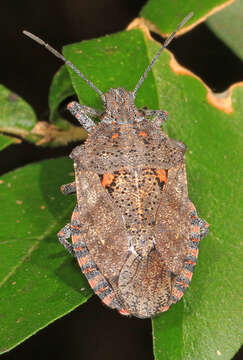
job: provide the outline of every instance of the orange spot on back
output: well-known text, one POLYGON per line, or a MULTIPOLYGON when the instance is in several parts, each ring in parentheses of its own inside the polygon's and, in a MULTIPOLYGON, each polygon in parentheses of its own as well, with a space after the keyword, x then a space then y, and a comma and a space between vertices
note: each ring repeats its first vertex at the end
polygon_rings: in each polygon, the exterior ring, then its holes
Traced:
POLYGON ((101 181, 102 186, 105 188, 111 184, 114 178, 114 175, 111 173, 104 173, 104 174, 101 181))
POLYGON ((119 134, 118 133, 114 133, 111 138, 114 139, 115 139, 119 137, 119 134))
POLYGON ((139 131, 139 135, 145 137, 147 136, 147 133, 145 131, 141 131, 140 133, 139 131))
POLYGON ((165 170, 163 169, 159 169, 155 171, 157 172, 156 173, 159 178, 160 182, 162 182, 166 183, 167 181, 167 175, 165 170))

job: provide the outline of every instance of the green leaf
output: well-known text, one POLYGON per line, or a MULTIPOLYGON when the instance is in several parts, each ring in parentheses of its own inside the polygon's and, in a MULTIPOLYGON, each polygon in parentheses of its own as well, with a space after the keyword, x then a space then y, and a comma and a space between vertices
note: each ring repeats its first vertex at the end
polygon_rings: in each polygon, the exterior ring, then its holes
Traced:
POLYGON ((197 23, 202 21, 204 17, 208 16, 211 13, 216 11, 232 2, 233 0, 226 1, 224 0, 206 0, 202 1, 194 0, 189 0, 182 2, 179 0, 170 1, 166 0, 150 0, 143 8, 141 12, 140 11, 140 16, 143 17, 147 25, 154 31, 159 33, 164 36, 169 34, 173 32, 186 15, 193 11, 194 15, 180 31, 180 33, 183 33, 196 25, 197 23))
POLYGON ((0 133, 0 151, 7 147, 15 142, 15 139, 8 136, 2 135, 0 133))
POLYGON ((207 19, 206 23, 211 30, 229 47, 233 50, 236 55, 242 60, 243 58, 242 35, 243 11, 243 2, 240 0, 236 0, 232 4, 221 11, 215 14, 207 19))
MULTIPOLYGON (((234 88, 232 96, 217 98, 196 78, 176 64, 174 59, 166 50, 156 63, 142 86, 138 91, 136 102, 138 106, 146 106, 153 109, 164 109, 169 111, 169 119, 164 127, 170 136, 186 143, 188 147, 187 156, 187 166, 190 197, 197 207, 200 216, 208 221, 211 227, 210 233, 202 242, 199 260, 192 283, 182 301, 166 313, 153 320, 154 334, 154 350, 156 359, 214 359, 221 354, 221 359, 230 359, 240 346, 240 324, 242 317, 240 316, 239 289, 241 270, 240 266, 239 240, 241 235, 240 222, 240 208, 243 200, 240 191, 242 155, 241 121, 243 110, 242 96, 243 88, 239 86, 234 88)), ((85 43, 70 45, 64 49, 65 56, 72 62, 102 91, 106 91, 111 87, 124 87, 129 90, 133 90, 139 78, 159 47, 156 43, 150 40, 140 30, 132 30, 85 43)), ((70 71, 73 84, 81 102, 94 107, 102 108, 100 98, 83 80, 70 71)))
POLYGON ((1 290, 0 311, 0 354, 14 347, 39 330, 84 302, 90 297, 91 292, 75 261, 58 242, 56 234, 69 220, 75 204, 75 197, 64 197, 60 191, 60 184, 72 181, 73 176, 72 167, 72 161, 66 158, 54 160, 49 160, 27 166, 7 174, 0 179, 0 195, 1 209, 0 226, 1 230, 0 241, 1 254, 0 271, 0 286, 1 290))
MULTIPOLYGON (((74 44, 70 45, 64 47, 64 56, 70 60, 90 81, 103 92, 107 91, 111 88, 123 87, 129 90, 133 90, 140 77, 143 73, 149 61, 147 54, 147 46, 142 32, 137 30, 126 32, 121 32, 114 35, 74 44)), ((103 105, 100 96, 68 67, 72 81, 73 86, 78 96, 80 103, 90 106, 97 109, 103 110, 103 105)), ((141 106, 146 105, 152 108, 158 105, 155 89, 155 85, 151 73, 146 81, 146 87, 142 87, 139 91, 138 101, 141 106), (150 92, 152 95, 149 99, 145 96, 150 92)))
POLYGON ((51 115, 51 119, 54 124, 43 121, 37 122, 36 116, 32 108, 24 100, 0 84, 0 150, 16 141, 25 140, 43 146, 49 145, 50 146, 65 145, 71 142, 84 140, 88 134, 79 126, 74 126, 66 120, 59 117, 57 109, 59 104, 68 96, 74 93, 67 70, 63 67, 57 74, 54 79, 51 89, 50 95, 51 115))
POLYGON ((54 123, 60 118, 59 114, 58 113, 58 108, 61 102, 67 98, 68 97, 75 94, 75 92, 72 85, 69 74, 65 65, 63 65, 54 76, 50 89, 49 96, 50 117, 50 121, 54 123))
MULTIPOLYGON (((7 134, 20 137, 25 138, 29 137, 30 132, 34 127, 36 123, 36 117, 34 112, 32 108, 20 97, 16 94, 12 92, 2 85, 0 85, 0 133, 7 133, 7 134)), ((14 138, 12 139, 9 137, 1 135, 0 145, 1 149, 15 142, 14 138)))
POLYGON ((84 141, 87 137, 87 133, 80 125, 76 126, 73 125, 68 121, 62 118, 59 113, 59 106, 66 98, 70 96, 75 95, 75 91, 72 85, 69 73, 65 65, 63 65, 55 75, 52 82, 49 93, 50 118, 50 122, 55 124, 53 136, 50 143, 56 143, 60 145, 66 144, 72 142, 80 141, 84 141))

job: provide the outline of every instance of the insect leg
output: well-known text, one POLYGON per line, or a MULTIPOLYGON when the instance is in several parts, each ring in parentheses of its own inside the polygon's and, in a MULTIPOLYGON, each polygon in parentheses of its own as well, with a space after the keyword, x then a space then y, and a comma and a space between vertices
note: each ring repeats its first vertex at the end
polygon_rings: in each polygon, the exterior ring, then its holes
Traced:
POLYGON ((80 111, 84 112, 86 115, 97 118, 100 118, 102 114, 102 112, 98 110, 78 103, 79 105, 79 107, 80 111))
POLYGON ((160 127, 168 117, 168 112, 164 111, 157 111, 155 116, 154 117, 152 121, 156 126, 160 127))
POLYGON ((68 195, 71 194, 76 193, 76 186, 75 182, 73 182, 71 183, 62 185, 61 188, 61 190, 64 195, 68 195))
POLYGON ((78 207, 76 206, 73 212, 71 223, 72 227, 72 237, 73 247, 75 255, 83 273, 87 279, 90 285, 94 292, 105 304, 111 308, 117 309, 120 313, 124 315, 128 315, 128 313, 123 309, 121 304, 119 300, 118 300, 112 287, 105 278, 99 270, 96 264, 92 258, 86 245, 85 240, 85 236, 81 229, 79 217, 78 207))
MULTIPOLYGON (((91 118, 86 115, 86 111, 87 109, 85 106, 81 105, 77 102, 73 101, 74 102, 69 103, 67 107, 68 109, 71 113, 80 123, 89 134, 93 129, 94 129, 96 125, 91 118)), ((95 110, 92 109, 93 113, 93 116, 95 116, 94 114, 95 110)), ((90 111, 91 108, 87 108, 89 109, 88 113, 90 113, 91 109, 90 111)), ((97 113, 100 114, 100 112, 97 113)))
POLYGON ((152 117, 153 119, 152 121, 155 125, 160 126, 161 126, 163 122, 167 119, 168 115, 168 112, 161 110, 154 110, 146 109, 145 107, 141 109, 146 117, 152 117))
POLYGON ((181 271, 174 280, 174 283, 172 291, 171 303, 175 303, 179 301, 184 294, 192 279, 193 271, 197 261, 199 250, 199 244, 201 239, 207 234, 209 226, 206 222, 198 217, 194 204, 189 200, 189 207, 191 219, 191 230, 189 242, 189 250, 187 255, 184 260, 183 266, 181 271))
POLYGON ((59 231, 57 235, 58 239, 63 246, 74 256, 75 256, 73 248, 73 245, 66 239, 69 239, 71 235, 71 224, 68 223, 68 224, 59 231))

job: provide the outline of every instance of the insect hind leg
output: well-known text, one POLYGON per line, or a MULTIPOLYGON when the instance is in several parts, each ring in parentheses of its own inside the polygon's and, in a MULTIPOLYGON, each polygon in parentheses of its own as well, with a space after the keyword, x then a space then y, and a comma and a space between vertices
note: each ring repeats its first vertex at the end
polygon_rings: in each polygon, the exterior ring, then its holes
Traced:
POLYGON ((66 239, 69 239, 71 235, 71 224, 69 223, 61 229, 58 233, 57 235, 59 242, 63 245, 66 250, 70 252, 73 256, 75 256, 73 248, 73 245, 66 239))
MULTIPOLYGON (((73 245, 66 239, 68 239, 75 233, 79 234, 80 232, 81 234, 81 228, 69 223, 66 225, 58 232, 57 236, 59 241, 64 247, 69 252, 75 257, 75 253, 73 245)), ((74 183, 70 183, 72 184, 63 185, 63 187, 67 187, 71 186, 72 189, 74 183)), ((76 205, 74 209, 73 213, 78 211, 78 206, 76 205)), ((69 193, 71 192, 66 192, 69 193)))

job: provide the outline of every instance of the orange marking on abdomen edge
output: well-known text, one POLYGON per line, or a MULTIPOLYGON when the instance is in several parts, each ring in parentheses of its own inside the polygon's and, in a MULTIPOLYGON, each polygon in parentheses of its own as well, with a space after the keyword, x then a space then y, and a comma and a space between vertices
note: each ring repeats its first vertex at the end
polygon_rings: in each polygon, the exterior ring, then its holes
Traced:
POLYGON ((191 271, 184 269, 183 269, 181 274, 190 281, 191 281, 193 273, 191 271))
POLYGON ((90 255, 86 255, 88 256, 78 258, 78 262, 83 266, 90 260, 90 255))
POLYGON ((106 287, 105 287, 98 289, 96 292, 97 295, 101 294, 104 290, 105 292, 106 287))
POLYGON ((199 252, 199 250, 197 249, 190 249, 190 254, 196 257, 197 259, 199 252))
POLYGON ((178 301, 179 300, 180 300, 184 294, 183 292, 174 288, 172 292, 172 295, 176 297, 178 301))
POLYGON ((88 280, 89 283, 92 289, 101 281, 103 280, 103 278, 101 274, 98 274, 95 278, 88 280))
POLYGON ((161 308, 160 309, 161 312, 164 312, 168 310, 169 308, 168 304, 167 306, 165 306, 161 308))
POLYGON ((123 315, 127 316, 131 314, 124 309, 122 309, 118 312, 122 315, 123 315))
POLYGON ((104 174, 101 181, 102 186, 105 188, 111 184, 114 179, 114 175, 111 173, 104 173, 104 174))
POLYGON ((104 297, 104 299, 102 300, 108 307, 109 305, 112 301, 114 299, 115 295, 116 294, 112 293, 104 297))
POLYGON ((91 267, 87 269, 82 271, 84 273, 82 274, 87 274, 92 271, 96 269, 92 267, 91 267))

